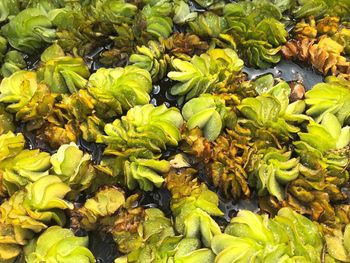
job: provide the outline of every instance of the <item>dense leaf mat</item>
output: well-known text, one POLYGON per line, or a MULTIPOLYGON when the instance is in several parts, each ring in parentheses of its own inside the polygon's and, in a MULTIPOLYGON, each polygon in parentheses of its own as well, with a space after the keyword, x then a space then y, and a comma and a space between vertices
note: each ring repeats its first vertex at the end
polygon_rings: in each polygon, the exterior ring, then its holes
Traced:
POLYGON ((42 263, 99 262, 104 258, 105 262, 211 263, 254 262, 350 262, 350 206, 349 202, 350 120, 350 0, 247 0, 235 1, 213 0, 129 0, 0 0, 0 263, 42 263), (291 60, 315 72, 324 80, 311 86, 307 75, 286 80, 275 74, 256 74, 252 79, 246 72, 272 68, 282 60, 291 60), (257 203, 256 209, 242 209, 241 203, 257 203), (227 213, 227 203, 234 204, 234 213, 227 213), (96 243, 103 248, 103 255, 95 249, 96 243))

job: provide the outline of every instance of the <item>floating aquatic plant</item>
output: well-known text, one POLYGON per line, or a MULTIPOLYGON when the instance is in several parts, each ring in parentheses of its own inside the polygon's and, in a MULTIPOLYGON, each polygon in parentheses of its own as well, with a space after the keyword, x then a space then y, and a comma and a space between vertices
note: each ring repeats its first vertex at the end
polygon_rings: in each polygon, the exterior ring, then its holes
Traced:
POLYGON ((171 54, 179 58, 188 58, 188 60, 195 54, 202 53, 208 50, 210 48, 209 47, 208 43, 200 39, 197 35, 188 33, 184 34, 185 33, 173 33, 169 38, 162 40, 162 42, 165 46, 166 50, 171 54))
POLYGON ((168 63, 170 59, 168 56, 164 56, 164 46, 154 41, 148 41, 148 47, 142 46, 137 47, 137 53, 131 55, 129 61, 137 66, 150 72, 150 73, 154 82, 158 80, 163 79, 166 74, 168 63))
POLYGON ((270 194, 276 197, 278 200, 282 201, 284 197, 284 185, 291 181, 296 179, 299 175, 299 160, 296 158, 291 158, 292 152, 288 152, 284 150, 281 150, 270 147, 272 148, 262 149, 255 154, 252 158, 252 162, 254 167, 249 175, 253 185, 258 189, 258 195, 264 195, 266 191, 270 194))
POLYGON ((3 183, 7 190, 10 195, 19 189, 24 188, 28 183, 37 181, 39 179, 49 174, 49 168, 51 167, 50 160, 50 155, 45 152, 41 152, 38 150, 29 150, 25 149, 12 158, 8 158, 0 164, 0 170, 2 170, 2 177, 3 183))
POLYGON ((199 56, 193 56, 190 62, 175 58, 172 62, 173 67, 178 71, 171 71, 168 73, 168 77, 173 80, 181 82, 174 85, 171 89, 171 94, 174 95, 181 96, 182 100, 186 101, 192 98, 199 96, 200 94, 214 92, 222 86, 225 86, 225 82, 229 79, 230 75, 239 73, 243 65, 243 61, 239 59, 235 51, 231 49, 213 49, 199 56))
POLYGON ((281 113, 283 110, 282 106, 280 102, 276 97, 272 95, 264 94, 265 95, 260 95, 255 98, 247 98, 243 99, 241 104, 237 107, 241 114, 247 119, 242 119, 242 124, 247 125, 251 125, 257 129, 261 129, 264 128, 273 133, 275 133, 282 138, 285 137, 291 137, 295 133, 299 131, 299 128, 293 125, 288 123, 281 113))
POLYGON ((306 112, 306 113, 314 118, 317 122, 321 122, 326 114, 331 113, 337 117, 341 125, 346 122, 349 116, 350 105, 349 107, 347 98, 350 97, 350 92, 348 88, 336 82, 328 82, 326 83, 321 83, 317 84, 309 91, 305 95, 306 99, 304 100, 309 107, 306 112))
POLYGON ((9 132, 0 136, 0 146, 1 144, 0 151, 0 161, 2 161, 8 158, 14 157, 16 155, 24 149, 25 141, 23 134, 20 133, 16 135, 13 132, 9 131, 9 132))
POLYGON ((270 1, 239 1, 241 2, 227 4, 224 8, 224 16, 228 22, 229 33, 234 35, 236 41, 239 49, 242 52, 243 56, 249 65, 265 68, 272 64, 277 63, 280 59, 279 52, 281 44, 285 43, 288 34, 283 23, 279 21, 282 17, 282 13, 279 7, 270 1))
POLYGON ((294 11, 294 14, 296 18, 306 17, 311 16, 320 17, 328 15, 336 15, 341 17, 345 20, 348 20, 349 18, 350 3, 346 0, 335 1, 331 0, 332 1, 324 0, 312 0, 310 1, 298 1, 299 5, 294 11))
POLYGON ((288 59, 295 59, 307 62, 326 76, 330 71, 333 75, 337 75, 340 73, 348 73, 350 65, 346 58, 346 55, 348 51, 348 28, 343 26, 345 25, 339 22, 339 17, 326 17, 316 22, 312 16, 308 21, 303 20, 297 24, 294 30, 296 34, 295 38, 288 41, 281 49, 283 56, 288 59))
POLYGON ((118 170, 121 182, 131 189, 135 189, 138 184, 144 190, 148 191, 153 189, 153 184, 160 187, 164 180, 160 174, 168 172, 170 167, 169 162, 165 160, 160 160, 160 152, 170 146, 176 146, 181 138, 180 129, 183 123, 182 117, 179 111, 174 108, 168 108, 164 105, 156 107, 150 104, 142 106, 136 106, 129 110, 126 115, 105 126, 105 131, 107 135, 102 135, 98 137, 98 142, 108 143, 109 146, 104 153, 118 156, 117 165, 121 166, 118 170))
POLYGON ((52 165, 52 169, 53 173, 60 177, 62 181, 66 182, 74 191, 80 192, 90 187, 96 175, 95 169, 92 164, 91 157, 89 154, 82 152, 76 144, 72 142, 72 143, 61 146, 57 151, 57 152, 50 157, 50 161, 52 165))
POLYGON ((210 141, 214 140, 218 137, 222 130, 226 125, 225 121, 229 123, 229 119, 233 119, 236 117, 229 107, 226 107, 224 100, 209 94, 203 94, 198 98, 192 99, 185 104, 182 110, 182 114, 184 118, 187 122, 187 128, 191 130, 192 129, 197 127, 202 129, 204 136, 210 141))
POLYGON ((69 92, 71 93, 75 92, 79 89, 84 88, 87 84, 87 79, 91 75, 83 59, 79 57, 66 56, 64 52, 60 46, 55 44, 48 48, 42 53, 41 58, 42 65, 38 70, 38 80, 43 83, 47 85, 53 93, 65 93, 69 92))
POLYGON ((124 68, 106 69, 104 68, 100 69, 89 78, 89 84, 88 91, 93 97, 105 104, 112 104, 117 112, 120 114, 136 105, 140 105, 147 104, 150 99, 149 95, 151 88, 152 81, 150 75, 146 70, 133 66, 129 66, 124 68))
POLYGON ((175 217, 175 227, 178 232, 188 238, 199 238, 205 247, 210 247, 210 244, 213 237, 221 232, 219 227, 215 221, 209 216, 220 216, 223 214, 218 207, 218 198, 216 194, 208 189, 204 184, 200 184, 193 176, 195 171, 189 169, 177 171, 171 171, 166 178, 166 187, 170 190, 174 200, 173 200, 171 209, 175 217), (182 188, 187 188, 188 191, 182 193, 182 188))
POLYGON ((156 1, 154 0, 145 1, 146 5, 142 9, 137 18, 136 17, 137 24, 135 29, 138 35, 145 40, 154 38, 156 39, 161 38, 167 38, 172 32, 173 21, 170 15, 172 14, 173 10, 173 6, 171 1, 167 0, 156 1))
POLYGON ((125 202, 125 198, 122 192, 115 188, 105 188, 107 189, 102 189, 96 193, 94 197, 88 199, 85 203, 83 207, 79 209, 79 214, 81 218, 81 226, 85 229, 89 230, 91 229, 95 229, 98 222, 101 218, 113 215, 125 202))
POLYGON ((39 8, 29 8, 22 11, 12 18, 8 24, 4 25, 1 29, 2 34, 6 37, 10 45, 18 50, 32 54, 42 47, 47 43, 51 43, 55 39, 56 35, 55 31, 52 24, 47 12, 39 8))
POLYGON ((235 130, 229 130, 221 135, 214 141, 210 143, 194 131, 188 136, 190 140, 191 152, 198 158, 206 163, 206 169, 211 180, 215 187, 219 188, 223 195, 227 197, 231 197, 236 200, 241 197, 250 197, 250 191, 247 180, 248 179, 248 175, 245 169, 255 148, 251 140, 251 134, 249 130, 236 126, 235 130))
POLYGON ((6 0, 2 2, 0 6, 1 13, 0 14, 0 21, 2 22, 9 18, 8 17, 12 15, 16 15, 20 11, 20 7, 18 1, 16 0, 6 0))
POLYGON ((225 229, 225 233, 215 236, 212 242, 212 248, 216 255, 216 262, 237 262, 241 259, 248 260, 261 260, 265 262, 273 262, 283 260, 313 262, 321 262, 321 255, 323 244, 322 237, 318 230, 317 226, 311 221, 295 212, 289 208, 284 208, 280 210, 275 218, 270 219, 265 216, 257 215, 249 211, 243 210, 238 213, 237 217, 233 218, 230 223, 225 229))
POLYGON ((3 63, 0 70, 0 74, 4 77, 8 77, 13 74, 13 73, 21 70, 25 68, 27 65, 26 61, 24 59, 24 54, 15 50, 11 50, 13 51, 10 51, 5 54, 3 63))
POLYGON ((349 261, 349 238, 350 208, 348 200, 350 142, 349 119, 350 61, 349 0, 245 0, 235 1, 213 0, 136 0, 86 0, 82 1, 46 0, 2 0, 0 7, 0 262, 95 262, 100 255, 94 246, 96 232, 104 241, 112 237, 115 243, 112 253, 103 253, 108 262, 124 263, 129 262, 328 262, 349 261), (282 58, 305 62, 327 77, 309 90, 307 81, 286 79, 275 68, 260 76, 248 67, 269 68, 282 58), (257 213, 241 210, 242 205, 251 204, 257 213))
POLYGON ((52 226, 46 230, 36 239, 31 241, 25 248, 25 257, 26 261, 31 263, 38 262, 44 260, 50 262, 50 261, 61 262, 73 262, 75 261, 87 263, 91 262, 95 262, 95 258, 89 249, 87 248, 88 244, 88 237, 79 237, 75 236, 73 232, 69 229, 62 228, 58 226, 52 226))
POLYGON ((0 101, 11 105, 7 106, 7 109, 12 112, 17 112, 21 110, 30 101, 38 87, 38 83, 36 77, 36 73, 27 71, 18 71, 2 81, 0 85, 0 101))

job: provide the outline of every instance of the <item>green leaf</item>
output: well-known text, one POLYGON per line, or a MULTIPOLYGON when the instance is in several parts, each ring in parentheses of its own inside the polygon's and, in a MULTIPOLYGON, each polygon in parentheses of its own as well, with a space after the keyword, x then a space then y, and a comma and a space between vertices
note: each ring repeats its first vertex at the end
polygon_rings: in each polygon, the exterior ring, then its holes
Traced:
POLYGON ((99 100, 103 100, 110 101, 117 100, 125 111, 136 105, 143 105, 148 103, 150 99, 149 94, 152 89, 152 80, 148 71, 139 68, 135 66, 128 66, 124 68, 107 69, 103 68, 96 71, 96 73, 92 74, 89 79, 89 85, 88 89, 92 96, 99 100))
POLYGON ((245 210, 241 210, 236 217, 232 218, 230 223, 231 223, 229 228, 226 228, 225 233, 236 236, 241 237, 248 237, 264 243, 272 242, 273 236, 269 231, 266 225, 266 222, 261 217, 257 215, 252 212, 245 210))
POLYGON ((10 105, 7 106, 7 109, 11 112, 17 112, 28 104, 38 87, 37 76, 35 72, 23 71, 18 71, 13 74, 9 77, 2 80, 0 84, 0 101, 10 105))
POLYGON ((0 162, 7 158, 12 157, 16 155, 21 151, 24 149, 25 139, 24 141, 24 136, 20 133, 16 135, 10 131, 6 134, 4 134, 0 135, 0 162))
POLYGON ((175 14, 173 18, 174 23, 179 24, 183 24, 194 20, 197 16, 198 15, 197 12, 191 12, 191 11, 188 4, 184 1, 183 2, 182 0, 177 2, 174 10, 175 14))
POLYGON ((19 13, 13 18, 11 19, 9 23, 2 27, 1 30, 2 34, 7 38, 11 46, 21 51, 32 54, 41 48, 47 43, 51 43, 56 37, 56 33, 54 29, 52 29, 52 24, 46 12, 39 8, 27 8, 19 13))
POLYGON ((185 256, 175 258, 175 262, 184 263, 191 263, 202 262, 213 263, 215 258, 215 256, 211 250, 209 249, 202 248, 194 251, 185 256))
POLYGON ((50 262, 91 262, 91 263, 96 261, 92 253, 87 249, 88 241, 88 237, 75 237, 73 233, 70 229, 65 229, 58 226, 52 226, 42 233, 32 246, 33 246, 32 251, 29 247, 25 256, 27 262, 32 263, 42 260, 50 262))
POLYGON ((45 210, 56 208, 60 209, 73 208, 73 204, 63 200, 64 196, 72 189, 65 184, 56 176, 48 175, 41 178, 35 182, 31 184, 27 185, 28 196, 27 197, 26 202, 32 209, 45 210))
POLYGON ((176 71, 171 71, 168 73, 168 77, 173 80, 179 81, 180 83, 175 84, 170 91, 172 95, 182 96, 185 101, 198 96, 203 93, 209 93, 216 90, 225 83, 231 74, 235 75, 240 71, 243 66, 243 61, 239 59, 236 53, 231 49, 225 48, 227 49, 213 49, 199 56, 196 55, 192 57, 190 62, 181 60, 176 58, 172 60, 172 65, 176 71))
POLYGON ((312 89, 305 93, 305 97, 306 97, 305 101, 309 108, 306 113, 314 118, 316 122, 321 122, 325 114, 330 113, 334 114, 338 119, 342 126, 344 122, 350 115, 350 101, 349 103, 350 95, 350 91, 347 87, 340 85, 336 83, 320 83, 315 85, 312 89))
POLYGON ((188 23, 190 28, 193 32, 195 34, 202 37, 219 37, 220 34, 225 32, 227 28, 227 23, 224 17, 221 17, 212 12, 206 12, 197 16, 195 20, 188 23))

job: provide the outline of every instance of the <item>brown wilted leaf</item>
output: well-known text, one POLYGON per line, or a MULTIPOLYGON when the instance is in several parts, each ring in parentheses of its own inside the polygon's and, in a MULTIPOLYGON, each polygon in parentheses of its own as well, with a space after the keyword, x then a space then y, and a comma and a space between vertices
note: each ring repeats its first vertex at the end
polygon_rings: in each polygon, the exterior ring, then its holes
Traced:
POLYGON ((305 38, 301 40, 292 40, 288 41, 286 45, 281 48, 283 56, 287 59, 296 59, 302 61, 308 62, 317 70, 325 75, 327 75, 329 71, 334 75, 341 73, 347 74, 350 70, 350 62, 346 61, 346 58, 341 55, 342 50, 343 52, 343 47, 333 40, 327 37, 320 38, 318 43, 314 40, 312 40, 305 38))
POLYGON ((253 153, 256 149, 251 141, 250 130, 237 125, 234 130, 228 130, 211 143, 204 138, 200 137, 192 142, 192 148, 196 156, 206 164, 206 169, 208 176, 216 188, 218 188, 226 197, 230 197, 236 200, 242 196, 246 198, 250 196, 250 191, 247 180, 248 176, 245 169, 253 153))
POLYGON ((322 34, 333 35, 337 32, 339 28, 339 24, 340 18, 338 17, 325 17, 317 22, 317 30, 318 34, 322 34))
POLYGON ((343 205, 339 205, 335 206, 335 211, 337 219, 338 222, 345 225, 350 223, 350 205, 348 204, 341 204, 343 205))
POLYGON ((302 20, 294 27, 295 38, 288 41, 281 49, 282 55, 287 59, 293 59, 303 61, 309 63, 317 70, 325 75, 327 75, 330 71, 334 76, 343 73, 348 74, 350 71, 350 63, 343 55, 344 51, 347 52, 347 43, 343 38, 338 36, 342 32, 344 31, 344 26, 340 24, 340 19, 337 17, 326 17, 316 22, 312 16, 307 20, 302 20))
POLYGON ((207 42, 203 41, 196 35, 188 33, 174 33, 172 36, 164 40, 163 41, 164 44, 166 48, 170 53, 174 55, 179 54, 186 54, 192 56, 195 54, 200 54, 204 52, 209 49, 209 46, 207 42))
POLYGON ((323 182, 315 183, 311 183, 304 179, 299 178, 293 181, 289 184, 286 190, 287 194, 287 199, 284 205, 291 206, 295 210, 303 214, 307 214, 311 216, 313 220, 325 223, 334 222, 335 218, 335 214, 334 207, 331 205, 335 202, 344 201, 346 197, 337 186, 331 184, 327 184, 323 182))
POLYGON ((142 226, 142 224, 145 220, 145 210, 141 207, 134 208, 130 208, 128 209, 124 208, 119 210, 117 214, 114 218, 114 224, 106 228, 107 232, 111 233, 114 239, 117 244, 119 250, 123 253, 128 253, 134 250, 139 248, 143 243, 142 236, 142 231, 140 234, 140 229, 142 226))
POLYGON ((293 102, 297 100, 300 100, 304 98, 305 92, 305 87, 301 84, 303 83, 297 82, 293 82, 289 84, 291 88, 290 101, 293 102))
POLYGON ((265 195, 267 196, 260 196, 259 199, 259 206, 260 210, 265 212, 269 214, 272 217, 274 217, 278 212, 281 207, 281 204, 276 197, 269 195, 265 195))
POLYGON ((37 140, 43 142, 44 144, 48 144, 53 148, 57 148, 61 145, 70 143, 71 142, 76 142, 78 137, 79 137, 80 133, 79 129, 73 124, 72 123, 63 125, 64 126, 57 126, 51 123, 47 123, 41 128, 43 129, 36 130, 37 140))
POLYGON ((297 40, 290 40, 292 41, 288 41, 283 47, 282 45, 281 51, 285 59, 291 60, 296 58, 298 54, 299 53, 297 40))
POLYGON ((317 34, 316 22, 313 16, 307 19, 308 20, 303 19, 298 23, 296 25, 294 29, 295 35, 296 33, 296 38, 299 39, 307 38, 309 39, 316 38, 317 34))
POLYGON ((165 180, 166 184, 166 188, 171 192, 172 198, 172 202, 175 203, 180 199, 190 196, 196 192, 200 192, 200 188, 201 184, 200 184, 195 176, 195 174, 198 172, 194 169, 190 168, 184 168, 186 169, 175 170, 171 170, 168 174, 165 180))

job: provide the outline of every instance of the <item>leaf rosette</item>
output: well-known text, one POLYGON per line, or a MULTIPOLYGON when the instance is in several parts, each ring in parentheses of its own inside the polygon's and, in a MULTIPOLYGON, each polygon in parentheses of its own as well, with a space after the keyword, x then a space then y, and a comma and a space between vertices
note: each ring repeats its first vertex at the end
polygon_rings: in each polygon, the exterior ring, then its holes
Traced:
POLYGON ((150 72, 153 81, 155 82, 164 78, 166 74, 169 60, 170 60, 169 56, 164 54, 165 50, 164 46, 157 42, 151 40, 148 43, 148 47, 143 45, 144 46, 136 46, 137 53, 132 54, 129 59, 132 64, 138 67, 146 70, 150 72))
POLYGON ((196 55, 192 57, 191 61, 185 61, 176 58, 172 61, 172 65, 176 71, 170 71, 167 76, 172 80, 180 82, 172 87, 170 92, 172 95, 181 96, 181 102, 186 101, 192 98, 197 97, 201 94, 214 92, 222 86, 225 86, 226 81, 233 75, 237 75, 243 67, 243 61, 239 59, 235 51, 231 49, 212 49, 199 56, 196 55))
POLYGON ((64 182, 72 188, 75 192, 80 192, 90 187, 95 177, 96 173, 94 168, 91 162, 91 157, 88 153, 83 153, 75 143, 71 142, 72 143, 60 146, 56 153, 50 157, 50 161, 52 165, 52 169, 53 173, 57 175, 64 182))
POLYGON ((89 70, 84 61, 81 57, 76 57, 66 56, 63 51, 61 47, 57 44, 53 44, 42 53, 41 58, 41 65, 37 72, 38 81, 47 85, 53 93, 73 93, 80 89, 85 87, 90 74, 89 70))
POLYGON ((280 55, 278 54, 281 44, 285 43, 288 35, 284 24, 280 22, 284 8, 270 1, 241 1, 236 3, 232 3, 225 5, 223 12, 228 25, 228 29, 227 32, 233 35, 237 43, 238 48, 241 52, 246 62, 250 65, 262 68, 267 68, 272 64, 276 64, 280 59, 280 55))
POLYGON ((26 106, 34 95, 38 87, 37 76, 35 72, 23 71, 18 71, 9 77, 2 80, 0 84, 0 102, 5 102, 3 103, 9 104, 6 109, 11 112, 17 112, 21 110, 25 106, 26 106))
POLYGON ((174 108, 168 108, 164 105, 154 107, 151 103, 143 106, 136 106, 130 109, 125 116, 110 123, 105 125, 105 135, 98 136, 97 142, 102 142, 108 145, 104 154, 118 156, 114 162, 117 169, 114 169, 113 175, 118 176, 120 182, 127 186, 130 189, 135 189, 138 185, 144 190, 149 191, 153 189, 153 185, 160 187, 164 180, 160 174, 168 172, 170 168, 169 162, 165 160, 160 160, 162 150, 170 146, 177 146, 178 142, 181 138, 180 129, 183 123, 183 119, 178 109, 174 108))
POLYGON ((13 18, 12 18, 8 24, 4 25, 1 29, 2 34, 6 37, 12 47, 19 50, 24 52, 33 54, 39 49, 43 47, 45 44, 53 42, 56 36, 56 32, 51 22, 48 14, 43 10, 39 8, 27 8, 19 13, 13 18))
POLYGON ((7 200, 0 205, 0 222, 11 225, 24 231, 29 230, 37 233, 46 228, 49 223, 54 222, 58 225, 64 226, 66 219, 63 210, 68 208, 72 209, 74 205, 62 199, 71 189, 66 185, 56 176, 47 175, 39 179, 35 182, 28 184, 25 189, 17 191, 7 200))
POLYGON ((108 187, 110 188, 105 188, 100 190, 92 197, 86 200, 83 206, 78 211, 81 218, 80 223, 83 228, 89 230, 95 229, 99 222, 105 217, 113 215, 119 208, 123 206, 125 202, 125 198, 123 192, 113 187, 108 187))
POLYGON ((169 37, 173 30, 173 21, 171 16, 173 11, 173 3, 168 0, 163 0, 159 1, 155 0, 147 0, 145 5, 139 13, 136 18, 136 26, 134 30, 137 36, 140 36, 142 40, 165 38, 169 37))
POLYGON ((96 99, 101 102, 106 103, 116 104, 115 108, 120 109, 119 114, 131 108, 136 105, 143 105, 148 103, 150 99, 149 93, 151 92, 152 86, 152 80, 148 71, 134 66, 128 66, 124 68, 107 69, 101 68, 89 78, 88 92, 96 99))
POLYGON ((324 116, 328 113, 334 114, 338 119, 341 125, 349 118, 350 114, 350 106, 349 102, 350 94, 350 90, 345 86, 338 83, 334 81, 328 81, 330 82, 316 84, 310 91, 306 92, 305 97, 305 101, 309 108, 307 109, 306 113, 314 118, 317 123, 321 122, 324 116))
POLYGON ((193 129, 197 127, 201 129, 204 135, 209 141, 213 141, 218 137, 226 123, 230 119, 235 119, 236 117, 234 113, 230 107, 226 107, 225 100, 210 94, 202 94, 200 97, 192 99, 185 104, 182 109, 182 114, 184 118, 187 122, 188 129, 193 129))
POLYGON ((27 65, 27 64, 24 58, 24 54, 15 50, 11 50, 5 54, 3 63, 0 70, 0 74, 4 77, 8 77, 12 75, 12 74, 16 72, 24 69, 27 65))
POLYGON ((212 248, 216 255, 216 262, 239 262, 240 259, 260 260, 266 262, 273 262, 280 261, 293 262, 297 261, 306 262, 321 262, 321 255, 323 244, 323 240, 316 225, 304 216, 298 214, 289 208, 284 208, 279 211, 277 216, 273 219, 269 219, 264 215, 258 215, 246 210, 241 210, 238 214, 225 229, 225 233, 214 237, 212 243, 212 248))
POLYGON ((38 151, 40 150, 29 150, 25 149, 12 158, 7 159, 0 164, 0 171, 3 170, 3 183, 6 188, 8 193, 11 195, 16 191, 25 187, 29 183, 34 182, 45 176, 49 175, 49 170, 51 166, 50 161, 50 157, 49 153, 43 152, 38 151))
POLYGON ((31 263, 35 263, 43 261, 60 263, 67 262, 73 262, 92 263, 96 261, 91 251, 87 248, 88 244, 88 237, 79 237, 75 236, 72 230, 63 228, 58 226, 52 226, 46 230, 36 239, 31 241, 25 248, 25 256, 26 262, 31 263))
POLYGON ((250 183, 257 188, 259 195, 265 195, 267 191, 270 194, 274 196, 281 202, 285 197, 285 191, 284 186, 289 182, 296 179, 299 175, 299 158, 291 158, 292 152, 284 149, 280 150, 275 148, 270 147, 270 148, 260 150, 252 157, 253 171, 249 173, 249 179, 250 183))

